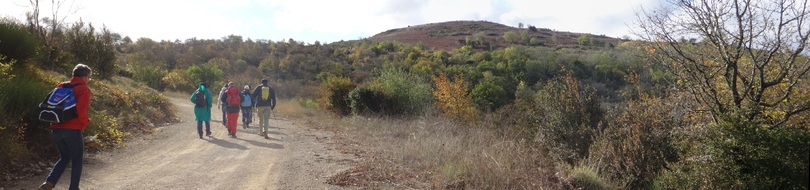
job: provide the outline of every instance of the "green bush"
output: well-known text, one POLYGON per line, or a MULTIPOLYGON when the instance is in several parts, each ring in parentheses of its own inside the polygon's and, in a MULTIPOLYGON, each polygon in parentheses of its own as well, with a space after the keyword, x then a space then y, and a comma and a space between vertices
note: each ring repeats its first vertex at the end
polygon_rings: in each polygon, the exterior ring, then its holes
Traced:
POLYGON ((40 45, 40 42, 36 36, 28 31, 24 25, 15 23, 11 21, 3 19, 0 19, 0 55, 4 55, 11 59, 16 60, 19 62, 24 63, 30 58, 36 55, 37 49, 40 45))
POLYGON ((607 181, 599 176, 593 169, 585 167, 575 167, 566 181, 572 185, 576 189, 599 190, 606 190, 615 189, 607 181))
POLYGON ((134 104, 134 108, 144 115, 142 118, 144 118, 152 123, 157 124, 165 123, 173 121, 176 117, 176 109, 172 103, 162 94, 152 89, 144 88, 129 93, 134 98, 132 99, 139 100, 134 104))
MULTIPOLYGON (((48 81, 39 77, 38 73, 31 71, 31 65, 14 69, 14 76, 7 70, 0 72, 0 108, 0 112, 6 114, 0 114, 0 159, 0 171, 0 175, 6 171, 17 171, 19 164, 25 163, 33 158, 40 153, 56 153, 50 150, 53 141, 40 141, 34 139, 51 139, 47 129, 47 123, 41 122, 37 119, 37 105, 44 99, 46 95, 57 83, 48 81)), ((0 64, 1 65, 10 66, 6 64, 0 64)))
POLYGON ((321 105, 327 110, 339 115, 345 116, 351 114, 351 109, 350 102, 348 98, 348 95, 351 90, 355 88, 355 86, 349 78, 329 75, 321 85, 321 91, 319 100, 321 105))
POLYGON ((356 88, 349 92, 350 106, 353 114, 364 114, 368 115, 379 114, 386 115, 391 114, 388 110, 394 110, 392 106, 394 104, 390 98, 383 92, 378 88, 372 86, 364 85, 356 88))
MULTIPOLYGON (((197 88, 199 83, 194 83, 194 81, 191 81, 191 76, 184 70, 177 69, 172 71, 167 74, 161 79, 166 85, 165 90, 169 90, 183 92, 188 92, 193 91, 197 88)), ((211 85, 213 84, 209 84, 209 86, 211 85)))
POLYGON ((93 96, 91 102, 91 107, 96 108, 116 108, 107 110, 108 114, 117 116, 122 113, 127 112, 134 110, 133 103, 136 102, 128 93, 127 90, 123 90, 122 87, 113 85, 109 81, 99 80, 93 80, 90 85, 91 92, 93 92, 93 96))
POLYGON ((13 114, 3 114, 8 117, 3 120, 21 121, 25 122, 37 120, 37 105, 44 99, 48 92, 54 88, 57 83, 53 83, 43 80, 35 73, 28 71, 30 69, 18 69, 13 78, 9 79, 7 83, 0 83, 0 101, 2 106, 2 113, 15 113, 13 114))
POLYGON ((167 74, 168 72, 158 67, 154 66, 141 66, 132 68, 133 79, 140 81, 144 83, 148 86, 156 90, 161 91, 167 87, 167 83, 163 79, 167 74))
POLYGON ((98 32, 92 23, 85 25, 84 21, 78 21, 65 31, 63 38, 64 42, 59 43, 62 50, 72 54, 72 62, 79 63, 84 63, 91 67, 95 76, 104 79, 109 79, 117 74, 116 60, 115 43, 111 31, 104 27, 98 32))
POLYGON ((393 115, 397 115, 409 117, 418 115, 423 113, 432 105, 433 97, 430 91, 431 89, 430 85, 423 79, 409 73, 401 69, 389 68, 391 69, 385 69, 379 72, 377 77, 374 82, 379 85, 381 89, 393 102, 392 108, 389 112, 393 115))
POLYGON ((308 99, 302 99, 300 98, 296 100, 300 103, 300 104, 302 107, 307 108, 318 108, 319 106, 317 102, 311 99, 307 98, 308 99))
MULTIPOLYGON (((6 56, 2 55, 0 55, 0 82, 5 83, 7 83, 9 79, 13 78, 13 77, 12 73, 11 75, 12 67, 16 62, 16 60, 9 60, 6 56)), ((2 106, 0 105, 0 107, 4 107, 2 106)))
POLYGON ((722 116, 719 124, 710 124, 705 131, 694 134, 684 134, 691 136, 678 147, 686 152, 685 159, 670 166, 671 170, 665 170, 657 180, 664 189, 807 189, 810 182, 810 173, 808 169, 810 162, 810 132, 806 126, 783 126, 776 128, 768 127, 756 122, 745 122, 740 118, 732 116, 722 116))
POLYGON ((124 133, 117 129, 117 121, 115 117, 111 115, 105 110, 90 109, 88 116, 91 121, 83 132, 84 136, 96 136, 99 141, 99 147, 94 147, 95 145, 88 144, 88 147, 95 148, 108 148, 115 145, 123 143, 124 133))
POLYGON ((208 62, 199 66, 195 65, 190 66, 186 71, 188 76, 191 78, 194 84, 198 84, 202 82, 209 84, 209 87, 213 87, 214 82, 220 81, 224 78, 224 74, 222 70, 218 68, 217 64, 212 62, 208 62))
POLYGON ((603 112, 592 88, 580 84, 574 77, 572 72, 568 72, 567 74, 549 82, 536 94, 533 112, 538 114, 529 114, 529 123, 536 133, 537 140, 549 151, 550 155, 554 158, 572 165, 587 156, 589 147, 593 141, 595 136, 599 131, 599 126, 602 120, 603 112))
POLYGON ((495 110, 509 103, 508 96, 506 90, 502 87, 496 84, 492 80, 487 80, 476 85, 472 92, 473 101, 483 110, 495 110))

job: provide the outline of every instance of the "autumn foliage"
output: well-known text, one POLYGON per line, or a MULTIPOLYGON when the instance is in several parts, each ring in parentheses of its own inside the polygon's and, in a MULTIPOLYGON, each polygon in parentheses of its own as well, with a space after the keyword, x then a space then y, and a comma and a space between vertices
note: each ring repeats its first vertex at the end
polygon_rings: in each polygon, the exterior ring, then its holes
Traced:
POLYGON ((463 74, 455 75, 451 81, 443 72, 436 76, 432 77, 435 87, 432 92, 436 99, 435 105, 439 108, 444 116, 455 119, 455 120, 464 122, 473 123, 477 122, 479 113, 473 104, 471 95, 467 89, 468 84, 463 78, 463 74))

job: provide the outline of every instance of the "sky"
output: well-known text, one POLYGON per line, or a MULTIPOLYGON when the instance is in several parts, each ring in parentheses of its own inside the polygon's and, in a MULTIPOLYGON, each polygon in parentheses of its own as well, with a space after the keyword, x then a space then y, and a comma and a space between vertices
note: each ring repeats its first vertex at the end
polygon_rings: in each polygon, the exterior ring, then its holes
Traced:
MULTIPOLYGON (((66 2, 59 11, 59 18, 65 17, 65 23, 72 23, 80 19, 99 28, 103 25, 112 31, 135 40, 143 37, 154 40, 183 41, 190 38, 205 39, 220 39, 229 35, 238 35, 245 39, 260 39, 276 41, 292 39, 309 43, 325 43, 366 38, 387 30, 423 24, 459 20, 484 20, 517 27, 519 23, 561 31, 607 35, 613 37, 632 36, 630 28, 636 20, 635 13, 643 7, 648 8, 658 6, 658 0, 127 0, 60 0, 66 2), (67 14, 72 1, 75 13, 67 14)), ((29 0, 0 0, 0 16, 16 18, 22 21, 26 12, 33 10, 29 0)), ((41 0, 41 16, 50 16, 52 11, 50 1, 41 0)))

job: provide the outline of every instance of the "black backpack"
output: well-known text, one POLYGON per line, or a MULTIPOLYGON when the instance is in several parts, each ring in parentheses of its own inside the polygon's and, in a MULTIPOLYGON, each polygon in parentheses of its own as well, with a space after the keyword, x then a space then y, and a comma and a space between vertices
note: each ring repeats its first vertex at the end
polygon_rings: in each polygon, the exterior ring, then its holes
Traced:
POLYGON ((39 118, 40 120, 52 123, 62 123, 72 119, 78 117, 76 107, 77 104, 75 94, 73 90, 74 85, 72 85, 69 83, 63 83, 60 87, 53 89, 47 96, 39 105, 39 118))
POLYGON ((195 106, 198 107, 204 107, 208 106, 208 102, 206 99, 205 93, 200 91, 201 90, 197 90, 195 93, 195 106))

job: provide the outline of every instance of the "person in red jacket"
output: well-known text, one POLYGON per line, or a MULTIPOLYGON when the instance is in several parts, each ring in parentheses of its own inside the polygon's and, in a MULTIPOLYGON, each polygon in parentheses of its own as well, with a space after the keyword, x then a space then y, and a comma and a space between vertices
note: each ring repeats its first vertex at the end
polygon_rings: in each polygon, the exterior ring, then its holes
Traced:
POLYGON ((229 132, 229 136, 236 138, 238 116, 241 109, 241 99, 239 91, 233 82, 228 82, 228 88, 224 96, 220 98, 220 101, 225 102, 225 106, 226 112, 226 119, 227 121, 226 126, 229 132))
MULTIPOLYGON (((84 151, 84 140, 82 132, 86 129, 90 121, 88 114, 89 107, 92 94, 87 84, 91 79, 92 71, 87 65, 81 64, 77 64, 73 70, 73 76, 68 83, 74 86, 73 89, 76 99, 76 109, 78 117, 72 119, 62 123, 54 123, 50 124, 52 135, 61 159, 56 162, 44 183, 40 185, 39 189, 44 189, 49 190, 53 188, 60 178, 68 164, 72 164, 69 190, 79 189, 79 184, 82 172, 83 157, 84 151)), ((57 87, 61 87, 61 82, 57 87)))

